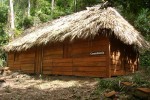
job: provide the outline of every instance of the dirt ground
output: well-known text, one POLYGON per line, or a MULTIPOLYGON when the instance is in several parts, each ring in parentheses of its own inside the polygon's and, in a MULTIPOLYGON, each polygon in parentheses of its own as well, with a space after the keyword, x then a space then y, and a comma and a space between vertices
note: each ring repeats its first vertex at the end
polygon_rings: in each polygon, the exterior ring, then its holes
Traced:
POLYGON ((16 72, 14 72, 9 75, 5 76, 5 77, 1 75, 0 78, 4 78, 5 80, 5 82, 0 82, 0 100, 97 100, 99 97, 95 95, 93 95, 98 83, 95 78, 84 77, 66 76, 47 76, 31 75, 23 74, 16 72))
POLYGON ((0 75, 0 100, 148 100, 146 99, 142 99, 143 97, 136 96, 134 92, 138 87, 146 87, 150 88, 149 86, 150 82, 150 76, 145 74, 144 72, 139 72, 135 74, 127 76, 108 78, 109 79, 104 78, 104 80, 102 79, 87 77, 67 76, 57 76, 51 75, 47 76, 43 75, 32 75, 26 74, 19 72, 11 72, 7 71, 0 75), (129 87, 120 86, 118 80, 124 79, 121 81, 123 82, 128 80, 125 79, 132 80, 131 82, 134 82, 133 86, 129 87), (111 88, 116 91, 115 98, 116 99, 105 98, 108 97, 104 94, 112 91, 111 88), (109 84, 114 80, 113 83, 109 84), (104 88, 105 87, 104 91, 102 88, 104 88))

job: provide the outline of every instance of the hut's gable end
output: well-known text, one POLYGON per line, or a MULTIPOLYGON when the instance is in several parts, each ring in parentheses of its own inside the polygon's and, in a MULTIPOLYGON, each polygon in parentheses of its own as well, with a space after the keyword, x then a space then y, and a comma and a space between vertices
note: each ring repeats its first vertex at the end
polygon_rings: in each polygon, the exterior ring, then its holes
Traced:
POLYGON ((138 58, 139 52, 136 50, 135 50, 133 45, 127 45, 122 42, 118 39, 116 39, 115 37, 110 39, 110 43, 111 49, 110 48, 111 64, 111 72, 112 76, 121 75, 122 75, 135 72, 138 68, 138 58))

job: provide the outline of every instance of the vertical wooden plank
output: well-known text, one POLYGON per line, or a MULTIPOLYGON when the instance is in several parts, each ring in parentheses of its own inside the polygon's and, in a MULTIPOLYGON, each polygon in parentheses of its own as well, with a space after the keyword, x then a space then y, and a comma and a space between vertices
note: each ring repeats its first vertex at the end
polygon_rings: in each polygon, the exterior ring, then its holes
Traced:
POLYGON ((44 46, 39 46, 39 47, 38 51, 39 49, 38 56, 39 56, 38 59, 38 74, 41 74, 42 68, 42 47, 44 46))
POLYGON ((39 64, 40 60, 40 46, 36 49, 38 49, 38 53, 37 56, 38 54, 38 59, 37 64, 38 62, 37 70, 37 74, 40 74, 39 70, 40 68, 39 69, 40 66, 40 62, 39 64))
POLYGON ((36 46, 35 55, 35 74, 37 71, 37 67, 38 65, 37 60, 38 56, 37 58, 38 54, 37 56, 37 50, 38 50, 36 46))
POLYGON ((110 51, 111 53, 110 48, 110 41, 108 37, 107 39, 107 56, 106 54, 107 58, 107 61, 106 59, 107 65, 107 77, 111 77, 111 64, 110 57, 111 59, 111 55, 110 51))
POLYGON ((41 48, 41 52, 40 55, 41 53, 40 65, 40 73, 43 74, 43 54, 44 54, 43 50, 44 46, 42 44, 41 48))
POLYGON ((63 47, 63 58, 67 58, 68 56, 68 44, 64 42, 63 47))
POLYGON ((36 58, 35 63, 35 68, 36 66, 35 71, 36 74, 40 74, 39 69, 40 65, 39 61, 40 57, 40 47, 36 47, 36 55, 35 60, 36 58))
POLYGON ((14 68, 14 54, 13 52, 9 52, 8 55, 8 59, 7 57, 8 61, 7 60, 8 64, 7 63, 8 67, 10 67, 10 70, 13 66, 14 68), (13 62, 11 67, 10 65, 10 61, 12 61, 13 62), (12 54, 13 56, 11 59, 12 60, 9 59, 12 54))
POLYGON ((72 56, 72 44, 68 43, 69 42, 64 42, 63 49, 63 57, 66 58, 71 58, 72 56))

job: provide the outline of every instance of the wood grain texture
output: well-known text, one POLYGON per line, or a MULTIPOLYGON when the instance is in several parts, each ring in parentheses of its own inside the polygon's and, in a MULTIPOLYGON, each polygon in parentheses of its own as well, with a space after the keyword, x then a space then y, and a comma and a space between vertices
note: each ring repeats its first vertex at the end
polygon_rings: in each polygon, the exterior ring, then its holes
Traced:
POLYGON ((107 77, 106 74, 106 72, 85 72, 81 71, 83 72, 73 72, 73 75, 78 76, 85 76, 98 77, 107 77))
POLYGON ((60 63, 55 62, 54 61, 52 65, 55 67, 72 67, 72 62, 68 62, 62 63, 58 62, 60 63))
POLYGON ((119 75, 123 75, 129 72, 133 72, 133 71, 137 70, 138 62, 138 58, 137 54, 133 51, 132 46, 126 45, 125 45, 120 41, 118 39, 105 37, 100 35, 96 36, 92 38, 82 39, 76 39, 76 40, 72 42, 64 41, 66 42, 49 43, 45 46, 38 46, 26 51, 18 52, 18 55, 13 52, 8 53, 8 66, 9 66, 13 69, 20 69, 28 73, 41 73, 46 74, 67 75, 84 76, 103 77, 107 77, 119 75), (104 54, 91 55, 90 52, 104 52, 104 54))
POLYGON ((73 75, 71 70, 70 72, 68 71, 69 72, 66 71, 52 71, 52 74, 57 75, 73 75))
POLYGON ((52 71, 52 68, 54 67, 50 66, 43 66, 43 71, 52 71))
POLYGON ((112 76, 125 75, 126 74, 125 70, 116 70, 118 71, 111 70, 111 72, 112 76))
POLYGON ((75 62, 74 60, 73 65, 73 66, 77 66, 88 67, 93 66, 97 67, 106 66, 106 61, 94 61, 80 62, 75 62))
POLYGON ((24 70, 34 70, 34 64, 23 64, 22 66, 21 64, 21 69, 24 70))
POLYGON ((52 66, 52 72, 59 71, 59 72, 64 71, 69 72, 67 71, 72 72, 72 67, 58 67, 54 66, 53 68, 52 66))
POLYGON ((102 61, 100 62, 106 61, 106 57, 105 56, 103 57, 90 57, 78 58, 73 58, 73 62, 86 62, 90 61, 91 62, 95 62, 100 61, 98 62, 102 61))
POLYGON ((82 71, 85 72, 95 72, 96 73, 102 71, 106 72, 106 66, 101 67, 97 67, 93 66, 92 68, 92 66, 88 67, 84 67, 80 66, 81 67, 75 67, 74 65, 73 69, 73 73, 74 71, 79 72, 81 71, 82 73, 82 71))
POLYGON ((55 55, 62 55, 63 54, 63 50, 56 50, 50 51, 46 50, 48 51, 44 51, 44 56, 55 55))
POLYGON ((47 70, 43 70, 43 74, 47 75, 51 75, 52 73, 52 71, 47 70))

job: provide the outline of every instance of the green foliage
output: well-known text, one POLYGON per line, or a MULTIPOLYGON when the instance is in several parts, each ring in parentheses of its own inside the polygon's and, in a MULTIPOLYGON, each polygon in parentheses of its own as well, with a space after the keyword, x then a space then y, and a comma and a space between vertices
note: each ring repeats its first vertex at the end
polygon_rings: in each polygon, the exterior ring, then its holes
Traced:
POLYGON ((0 23, 3 24, 1 23, 6 23, 7 21, 8 9, 8 7, 7 6, 3 6, 1 7, 0 5, 0 23))
POLYGON ((88 7, 101 3, 101 0, 76 0, 78 1, 77 4, 77 11, 79 11, 85 9, 87 7, 88 7))
POLYGON ((122 90, 122 87, 119 86, 121 79, 120 78, 117 78, 113 79, 100 79, 98 80, 99 84, 98 85, 100 86, 98 86, 100 90, 106 90, 106 89, 119 91, 122 90))
POLYGON ((22 32, 22 30, 20 29, 15 29, 14 32, 14 36, 15 38, 19 36, 22 32))
POLYGON ((4 64, 6 59, 6 54, 5 53, 1 48, 2 46, 8 42, 8 35, 6 34, 5 27, 7 23, 8 9, 8 7, 5 2, 1 2, 0 5, 0 66, 1 68, 4 64))
POLYGON ((23 24, 24 29, 26 29, 32 26, 33 26, 34 22, 33 23, 33 18, 31 17, 25 17, 23 20, 22 26, 23 24))
POLYGON ((145 53, 141 54, 140 58, 141 64, 141 66, 147 67, 148 65, 150 68, 150 51, 146 51, 145 53))
POLYGON ((39 17, 40 21, 45 22, 49 21, 51 17, 49 15, 39 12, 38 15, 38 19, 39 17))
POLYGON ((27 15, 27 10, 28 2, 27 1, 29 0, 14 0, 14 5, 15 19, 15 24, 16 28, 20 29, 24 26, 23 23, 24 19, 27 15))
MULTIPOLYGON (((118 0, 112 1, 114 0, 107 0, 111 2, 112 2, 115 7, 117 7, 122 14, 131 24, 135 26, 138 31, 141 32, 142 35, 144 35, 145 39, 149 41, 150 41, 150 1, 148 0, 118 0)), ((145 67, 148 68, 149 68, 150 64, 150 53, 149 53, 150 51, 146 51, 146 52, 140 55, 140 63, 141 63, 140 65, 145 67)))
POLYGON ((134 22, 135 27, 137 27, 147 39, 148 40, 150 40, 150 11, 147 7, 147 9, 143 9, 141 10, 136 18, 136 20, 134 22))
POLYGON ((140 57, 140 66, 142 66, 141 69, 144 69, 145 73, 149 76, 150 76, 150 51, 145 51, 145 53, 141 54, 140 57))
MULTIPOLYGON (((146 40, 150 41, 150 9, 148 8, 144 8, 146 9, 142 8, 139 12, 134 22, 135 28, 136 26, 138 30, 139 29, 140 32, 144 35, 146 40)), ((150 51, 145 51, 144 53, 140 55, 140 65, 144 67, 146 70, 147 71, 149 71, 150 73, 150 51)))
MULTIPOLYGON (((8 36, 4 31, 2 27, 0 29, 0 47, 1 47, 8 42, 8 36)), ((0 66, 1 68, 4 64, 6 60, 6 55, 4 51, 0 48, 0 66)))
POLYGON ((132 81, 137 87, 141 86, 139 87, 150 87, 150 83, 149 76, 148 77, 144 75, 146 75, 146 74, 145 72, 142 76, 142 73, 135 73, 132 77, 132 81), (148 79, 147 80, 147 78, 148 78, 148 79))

